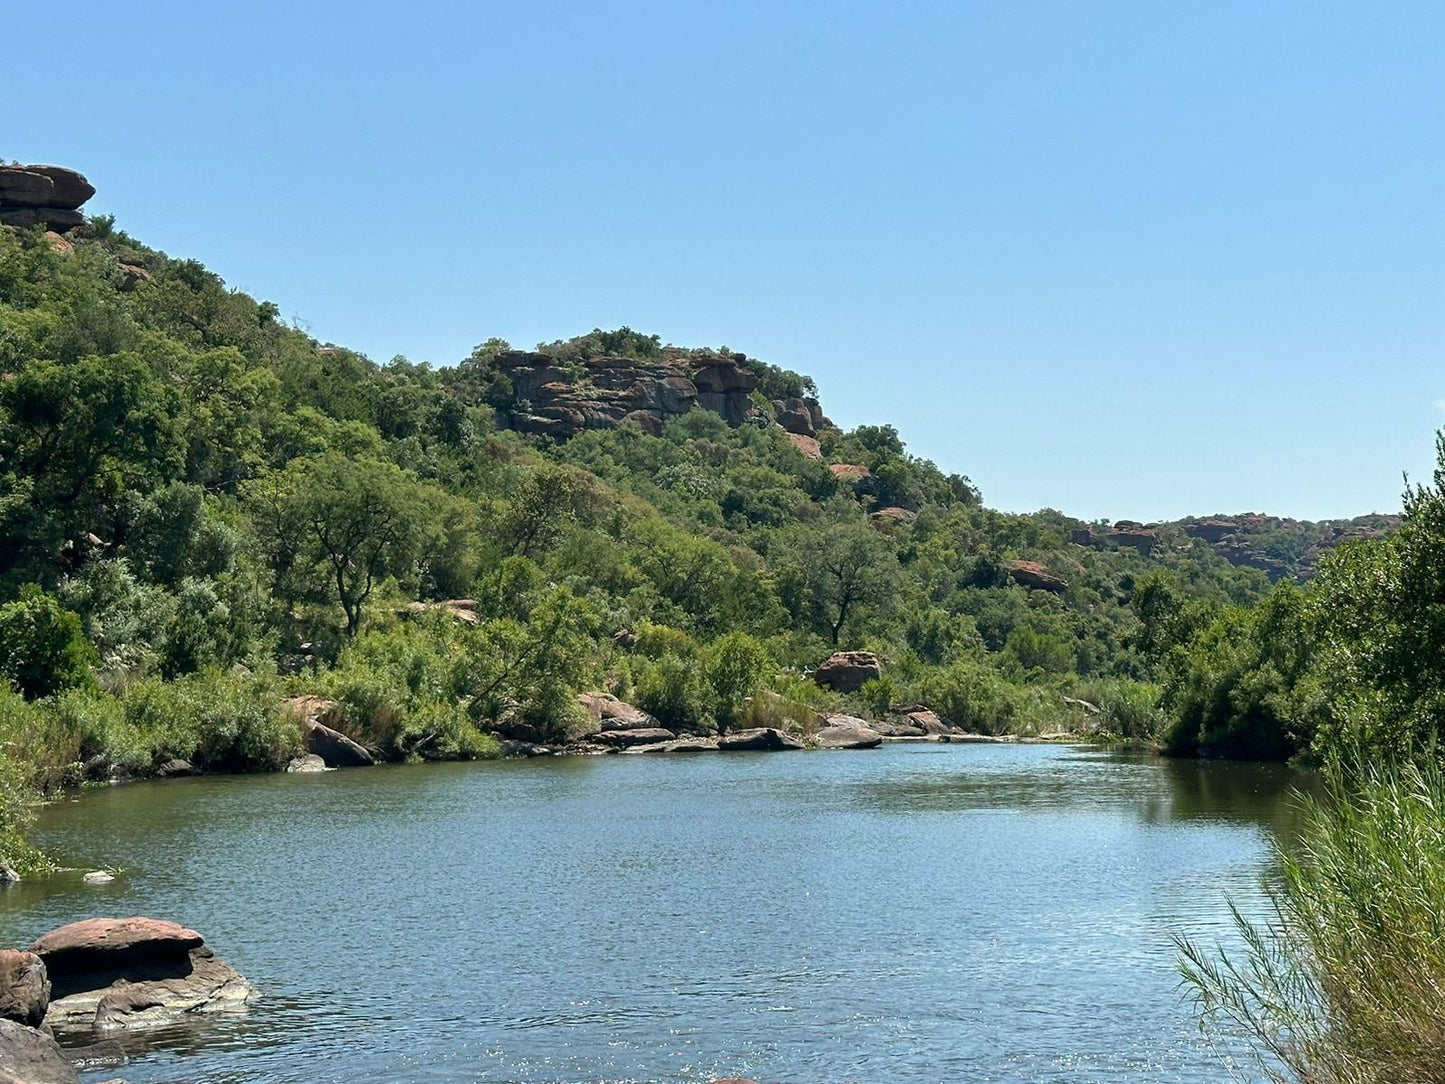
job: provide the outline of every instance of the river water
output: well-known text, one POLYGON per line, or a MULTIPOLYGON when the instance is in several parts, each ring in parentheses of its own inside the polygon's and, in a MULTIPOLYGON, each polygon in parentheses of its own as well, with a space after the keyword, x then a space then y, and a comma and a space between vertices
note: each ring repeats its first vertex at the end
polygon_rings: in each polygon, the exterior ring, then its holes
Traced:
POLYGON ((1221 1056, 1199 1037, 1175 972, 1171 933, 1228 938, 1227 896, 1257 910, 1272 838, 1290 830, 1289 774, 1256 766, 1165 762, 1062 747, 1018 745, 894 745, 867 752, 600 757, 486 764, 385 767, 310 775, 200 778, 109 788, 48 807, 36 833, 39 842, 78 866, 123 868, 114 884, 88 888, 72 873, 0 893, 0 944, 24 944, 48 929, 87 916, 145 914, 193 926, 264 993, 247 1017, 164 1035, 121 1073, 132 1082, 682 1082, 736 1075, 782 1084, 1093 1081, 1216 1081, 1229 1077, 1221 1056))

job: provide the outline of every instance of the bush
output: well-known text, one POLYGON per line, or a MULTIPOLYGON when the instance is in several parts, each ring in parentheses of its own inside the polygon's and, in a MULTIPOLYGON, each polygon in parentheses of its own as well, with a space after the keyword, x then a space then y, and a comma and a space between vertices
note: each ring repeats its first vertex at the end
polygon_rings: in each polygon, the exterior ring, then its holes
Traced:
POLYGON ((9 680, 27 698, 43 697, 90 680, 90 667, 96 655, 85 639, 79 617, 61 607, 58 601, 34 584, 24 586, 18 600, 0 607, 0 675, 9 680))
POLYGON ((712 714, 709 709, 710 693, 697 666, 691 661, 670 654, 664 656, 641 672, 636 681, 638 705, 671 729, 708 729, 712 723, 712 714))
POLYGON ((1267 887, 1273 915, 1259 924, 1234 913, 1245 947, 1239 960, 1179 938, 1181 973, 1195 991, 1204 1027, 1247 1040, 1268 1079, 1306 1084, 1403 1084, 1439 1081, 1445 1060, 1445 908, 1445 781, 1438 767, 1369 771, 1356 787, 1344 784, 1335 772, 1327 799, 1305 801, 1306 825, 1294 853, 1279 852, 1283 880, 1267 887))
POLYGON ((928 674, 921 684, 922 698, 944 719, 953 724, 985 734, 1004 734, 1014 730, 1022 715, 1023 695, 1018 689, 985 664, 973 661, 963 661, 928 674))
POLYGON ((766 650, 759 641, 743 632, 734 632, 721 637, 708 648, 704 671, 714 695, 714 713, 719 726, 725 729, 735 723, 746 699, 754 695, 763 681, 770 664, 766 650))

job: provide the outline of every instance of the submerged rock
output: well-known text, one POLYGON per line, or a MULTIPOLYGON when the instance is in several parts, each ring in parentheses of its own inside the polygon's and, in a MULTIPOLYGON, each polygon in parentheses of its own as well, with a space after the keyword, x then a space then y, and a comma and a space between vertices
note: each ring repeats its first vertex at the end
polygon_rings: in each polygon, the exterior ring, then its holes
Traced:
POLYGON ((112 883, 115 879, 114 875, 106 871, 91 871, 84 874, 82 880, 84 884, 91 885, 100 885, 112 883))

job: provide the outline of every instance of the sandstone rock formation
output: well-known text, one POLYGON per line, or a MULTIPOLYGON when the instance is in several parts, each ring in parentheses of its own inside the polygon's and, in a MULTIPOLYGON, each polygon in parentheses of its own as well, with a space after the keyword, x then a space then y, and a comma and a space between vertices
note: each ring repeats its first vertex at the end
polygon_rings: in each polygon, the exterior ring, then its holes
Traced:
POLYGON ((95 193, 94 187, 78 172, 60 167, 47 165, 0 166, 0 225, 28 228, 39 225, 56 232, 62 233, 82 223, 85 216, 77 209, 95 193))
POLYGON ((821 462, 824 458, 818 441, 815 437, 794 433, 787 433, 788 439, 797 450, 807 458, 821 462))
POLYGON ((1118 521, 1108 533, 1108 539, 1119 545, 1133 548, 1141 552, 1149 552, 1158 542, 1158 536, 1154 530, 1134 521, 1118 521))
POLYGON ((54 1030, 94 1030, 100 1032, 169 1025, 191 1015, 240 1010, 256 993, 246 980, 212 953, 199 933, 173 922, 142 917, 86 919, 54 930, 37 940, 29 949, 42 960, 51 982, 53 995, 43 1021, 54 1030))
POLYGON ((605 746, 617 748, 666 742, 676 739, 677 735, 672 731, 659 727, 646 727, 648 728, 625 729, 604 731, 593 736, 590 740, 605 746))
POLYGON ((757 379, 746 366, 744 356, 669 350, 649 359, 607 355, 586 358, 579 363, 563 363, 548 353, 508 350, 495 357, 496 368, 510 382, 511 393, 507 411, 512 427, 524 432, 552 436, 569 436, 584 429, 612 428, 629 419, 656 433, 665 419, 699 408, 719 413, 730 425, 740 425, 754 413, 749 394, 757 379))
POLYGON ((1010 575, 1015 582, 1027 588, 1061 593, 1068 588, 1068 582, 1047 570, 1042 564, 1032 561, 1017 560, 1009 562, 1007 568, 1010 575))
POLYGON ((881 662, 874 653, 863 651, 836 652, 822 663, 814 673, 813 678, 818 685, 846 693, 857 691, 866 681, 881 678, 881 662))
POLYGON ((597 731, 612 731, 651 728, 659 726, 657 720, 648 713, 605 692, 580 693, 577 699, 590 718, 598 723, 597 731))

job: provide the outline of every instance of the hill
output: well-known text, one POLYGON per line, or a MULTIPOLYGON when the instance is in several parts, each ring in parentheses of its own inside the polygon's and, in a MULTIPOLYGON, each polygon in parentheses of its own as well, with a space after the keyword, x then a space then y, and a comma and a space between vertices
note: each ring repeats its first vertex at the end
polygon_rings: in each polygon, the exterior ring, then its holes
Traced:
POLYGON ((586 723, 576 693, 608 689, 677 731, 709 732, 750 723, 807 728, 820 710, 874 717, 925 704, 954 726, 991 734, 1080 728, 1143 737, 1158 726, 1157 666, 1140 613, 1141 590, 1164 581, 1179 603, 1215 609, 1262 599, 1273 575, 1305 574, 1322 545, 1389 522, 1313 525, 1242 517, 1104 528, 1049 510, 1025 516, 989 510, 971 481, 911 455, 890 425, 841 429, 826 418, 811 379, 727 348, 679 348, 623 327, 519 350, 492 338, 454 366, 434 370, 399 357, 382 364, 281 323, 276 306, 233 290, 195 260, 169 258, 95 216, 63 236, 37 226, 0 228, 0 662, 14 692, 0 695, 0 718, 17 779, 49 786, 83 777, 153 772, 176 760, 213 770, 281 767, 298 748, 298 720, 280 707, 287 696, 318 693, 337 704, 331 722, 382 756, 495 756, 504 740, 563 741, 586 723), (837 649, 867 649, 882 659, 881 677, 849 694, 821 687, 808 676, 837 649))

